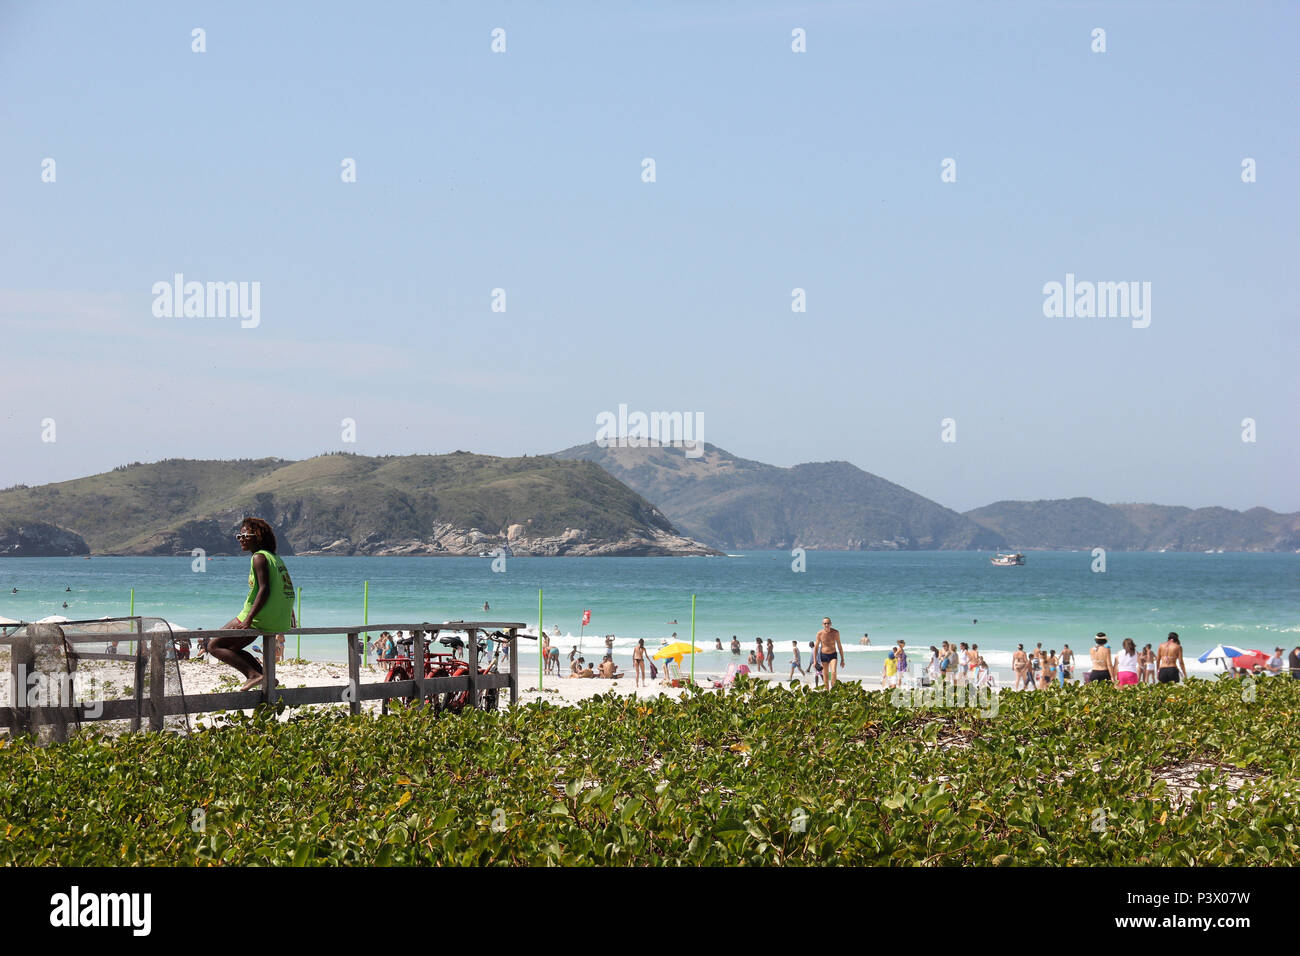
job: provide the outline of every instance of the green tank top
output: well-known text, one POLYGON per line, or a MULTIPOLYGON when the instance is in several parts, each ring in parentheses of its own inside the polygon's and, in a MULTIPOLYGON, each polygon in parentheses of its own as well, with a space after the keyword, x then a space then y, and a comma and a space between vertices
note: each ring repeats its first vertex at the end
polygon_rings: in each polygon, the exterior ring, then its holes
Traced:
POLYGON ((263 550, 255 553, 265 556, 268 564, 268 598, 257 616, 250 621, 248 616, 257 598, 258 593, 256 574, 250 557, 249 592, 240 619, 246 621, 248 628, 277 634, 292 627, 291 616, 295 589, 285 565, 279 555, 263 550))

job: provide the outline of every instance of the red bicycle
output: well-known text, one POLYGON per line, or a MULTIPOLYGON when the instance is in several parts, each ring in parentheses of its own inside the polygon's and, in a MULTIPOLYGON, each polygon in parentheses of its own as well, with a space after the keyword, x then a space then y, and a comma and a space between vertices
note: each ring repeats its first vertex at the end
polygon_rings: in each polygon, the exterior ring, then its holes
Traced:
MULTIPOLYGON (((465 646, 464 640, 455 634, 438 638, 439 643, 448 648, 447 652, 426 651, 424 657, 424 679, 466 676, 469 672, 468 662, 457 655, 465 646)), ((398 648, 405 648, 405 653, 389 659, 390 668, 384 682, 414 680, 413 636, 397 642, 398 648)), ((425 702, 431 705, 435 713, 446 711, 458 714, 469 702, 469 691, 455 691, 426 693, 425 702)), ((509 638, 501 632, 494 632, 491 637, 496 643, 496 648, 488 667, 479 667, 478 674, 483 675, 499 673, 499 665, 502 652, 509 643, 509 638)), ((499 692, 496 687, 481 692, 483 709, 495 711, 499 706, 499 692)), ((413 694, 398 698, 383 699, 380 710, 386 714, 391 700, 407 706, 417 703, 417 695, 413 694)), ((478 647, 480 658, 486 655, 488 646, 484 641, 480 641, 478 647)))
MULTIPOLYGON (((440 643, 449 648, 451 653, 440 666, 441 672, 435 676, 460 677, 469 674, 469 662, 460 658, 456 654, 465 648, 463 639, 455 635, 438 639, 440 643)), ((478 670, 479 675, 498 674, 503 649, 507 649, 510 639, 500 631, 488 636, 496 645, 490 662, 486 667, 480 666, 478 670)), ((435 704, 435 709, 458 713, 469 703, 469 689, 463 691, 442 693, 440 702, 435 704)), ((499 707, 499 688, 489 688, 481 692, 481 710, 496 711, 499 707)), ((484 658, 488 650, 488 644, 481 640, 478 645, 479 660, 484 658)))

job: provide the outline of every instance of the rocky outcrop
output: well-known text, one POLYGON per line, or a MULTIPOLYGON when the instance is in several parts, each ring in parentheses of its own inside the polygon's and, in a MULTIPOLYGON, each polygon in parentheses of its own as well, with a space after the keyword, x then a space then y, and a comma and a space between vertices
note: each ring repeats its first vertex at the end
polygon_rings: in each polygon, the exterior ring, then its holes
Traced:
POLYGON ((89 547, 80 535, 54 525, 40 522, 0 522, 0 556, 27 557, 44 557, 84 555, 89 553, 89 547))
POLYGON ((298 553, 303 555, 462 556, 492 555, 495 551, 517 557, 540 556, 665 556, 719 555, 717 551, 689 538, 656 528, 648 528, 612 539, 594 539, 583 529, 567 529, 559 535, 530 536, 522 524, 511 524, 505 534, 492 534, 475 528, 463 529, 444 523, 436 523, 426 538, 395 541, 381 539, 374 535, 357 544, 345 537, 298 553))

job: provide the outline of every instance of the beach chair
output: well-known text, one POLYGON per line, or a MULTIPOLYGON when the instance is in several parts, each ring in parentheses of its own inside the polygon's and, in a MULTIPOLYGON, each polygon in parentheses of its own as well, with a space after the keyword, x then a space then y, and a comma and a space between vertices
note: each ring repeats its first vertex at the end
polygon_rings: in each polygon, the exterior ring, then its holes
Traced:
POLYGON ((737 671, 737 666, 734 662, 729 664, 724 675, 721 679, 714 679, 712 683, 713 688, 718 689, 726 689, 731 687, 734 682, 737 671))

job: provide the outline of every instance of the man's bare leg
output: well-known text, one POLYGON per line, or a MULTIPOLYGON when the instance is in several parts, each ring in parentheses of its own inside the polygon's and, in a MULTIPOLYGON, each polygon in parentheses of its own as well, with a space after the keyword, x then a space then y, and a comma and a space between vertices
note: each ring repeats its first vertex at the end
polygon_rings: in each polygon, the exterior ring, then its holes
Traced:
POLYGON ((262 678, 262 669, 255 657, 243 649, 257 639, 253 637, 232 637, 216 637, 209 642, 209 653, 218 660, 238 670, 248 681, 242 689, 248 689, 260 682, 262 678))

